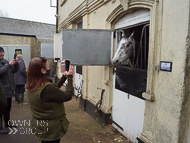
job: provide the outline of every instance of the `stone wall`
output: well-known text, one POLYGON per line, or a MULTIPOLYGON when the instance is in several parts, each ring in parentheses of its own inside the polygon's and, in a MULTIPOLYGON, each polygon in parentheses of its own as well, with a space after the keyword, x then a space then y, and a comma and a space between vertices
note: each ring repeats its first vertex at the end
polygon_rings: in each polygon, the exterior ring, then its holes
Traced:
POLYGON ((3 45, 30 45, 31 51, 31 58, 33 58, 37 56, 37 52, 38 48, 37 42, 38 40, 36 38, 36 37, 19 36, 9 35, 0 35, 0 44, 3 45))
POLYGON ((54 62, 54 58, 47 58, 50 66, 50 77, 54 77, 56 73, 56 70, 57 64, 58 63, 54 62))

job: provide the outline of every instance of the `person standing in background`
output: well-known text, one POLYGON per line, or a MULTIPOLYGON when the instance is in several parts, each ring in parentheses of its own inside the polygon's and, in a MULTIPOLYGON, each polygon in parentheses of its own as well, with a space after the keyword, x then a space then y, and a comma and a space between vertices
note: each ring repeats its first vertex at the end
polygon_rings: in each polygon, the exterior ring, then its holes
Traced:
MULTIPOLYGON (((2 85, 0 81, 0 110, 6 107, 7 105, 7 99, 2 85)), ((0 129, 1 131, 1 127, 0 129)))
POLYGON ((12 98, 14 95, 14 86, 13 77, 13 73, 17 72, 18 68, 18 60, 17 58, 12 60, 9 62, 5 59, 4 58, 4 50, 1 46, 0 49, 0 81, 4 89, 6 95, 7 101, 7 106, 1 110, 0 111, 0 133, 3 134, 7 134, 10 132, 3 128, 2 115, 4 118, 5 127, 16 127, 16 125, 13 125, 10 121, 10 114, 12 102, 12 98))
POLYGON ((25 85, 27 78, 27 76, 25 64, 23 58, 24 57, 20 54, 18 54, 17 57, 18 61, 19 69, 15 74, 14 72, 14 81, 16 85, 16 98, 18 103, 17 104, 17 105, 22 106, 29 105, 26 103, 24 103, 24 99, 25 85))

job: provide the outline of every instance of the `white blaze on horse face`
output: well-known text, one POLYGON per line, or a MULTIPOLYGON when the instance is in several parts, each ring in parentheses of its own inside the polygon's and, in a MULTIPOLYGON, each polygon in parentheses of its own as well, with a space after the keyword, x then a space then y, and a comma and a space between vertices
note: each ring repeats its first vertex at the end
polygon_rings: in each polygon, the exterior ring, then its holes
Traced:
POLYGON ((118 43, 118 47, 116 52, 112 60, 111 61, 112 64, 115 65, 119 65, 127 59, 130 59, 133 55, 133 49, 135 41, 134 42, 133 36, 133 32, 129 38, 127 38, 125 37, 121 39, 122 40, 118 43))

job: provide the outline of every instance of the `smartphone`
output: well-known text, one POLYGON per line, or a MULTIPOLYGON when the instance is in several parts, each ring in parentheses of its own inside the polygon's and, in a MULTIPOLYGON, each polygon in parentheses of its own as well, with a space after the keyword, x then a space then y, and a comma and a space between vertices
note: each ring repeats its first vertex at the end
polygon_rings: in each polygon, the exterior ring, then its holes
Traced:
POLYGON ((16 59, 17 55, 18 54, 14 54, 14 59, 16 59))
POLYGON ((70 61, 70 60, 63 59, 59 62, 61 62, 61 73, 64 73, 65 71, 69 71, 70 61))
POLYGON ((70 60, 65 60, 65 66, 67 73, 69 70, 70 64, 70 60))

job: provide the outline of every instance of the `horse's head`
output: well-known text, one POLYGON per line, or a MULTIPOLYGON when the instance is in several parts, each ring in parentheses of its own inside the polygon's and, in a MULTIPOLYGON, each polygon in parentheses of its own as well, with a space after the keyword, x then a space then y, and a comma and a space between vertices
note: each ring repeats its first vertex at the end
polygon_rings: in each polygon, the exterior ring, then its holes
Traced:
POLYGON ((111 61, 112 64, 115 65, 119 65, 123 62, 128 59, 131 59, 132 58, 134 53, 135 41, 133 37, 133 33, 127 38, 125 37, 121 39, 119 43, 118 42, 118 47, 116 52, 112 60, 111 61))

